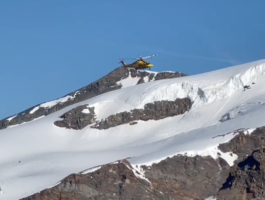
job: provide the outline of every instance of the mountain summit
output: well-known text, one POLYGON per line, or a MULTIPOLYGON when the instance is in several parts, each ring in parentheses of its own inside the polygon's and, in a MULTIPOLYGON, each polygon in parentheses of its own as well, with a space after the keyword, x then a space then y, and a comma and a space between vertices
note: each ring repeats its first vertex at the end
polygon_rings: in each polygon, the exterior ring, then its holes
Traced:
POLYGON ((253 62, 193 76, 176 72, 157 72, 133 71, 119 67, 102 78, 59 99, 34 106, 16 115, 3 119, 0 123, 0 199, 10 200, 17 199, 33 200, 54 199, 68 200, 103 199, 165 199, 191 200, 216 199, 220 200, 257 199, 264 197, 264 155, 265 132, 263 116, 265 112, 265 60, 253 62))

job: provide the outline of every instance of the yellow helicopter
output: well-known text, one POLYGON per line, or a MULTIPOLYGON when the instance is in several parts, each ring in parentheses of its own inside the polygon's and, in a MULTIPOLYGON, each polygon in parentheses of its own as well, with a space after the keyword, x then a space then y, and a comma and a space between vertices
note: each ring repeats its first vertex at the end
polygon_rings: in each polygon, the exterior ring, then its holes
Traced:
POLYGON ((154 57, 158 55, 159 54, 156 54, 152 55, 144 57, 139 56, 138 60, 137 60, 134 62, 130 64, 124 64, 126 63, 122 60, 121 59, 119 63, 122 63, 123 67, 129 68, 137 70, 144 69, 149 69, 153 67, 153 63, 152 65, 151 63, 144 60, 145 59, 153 58, 154 57))

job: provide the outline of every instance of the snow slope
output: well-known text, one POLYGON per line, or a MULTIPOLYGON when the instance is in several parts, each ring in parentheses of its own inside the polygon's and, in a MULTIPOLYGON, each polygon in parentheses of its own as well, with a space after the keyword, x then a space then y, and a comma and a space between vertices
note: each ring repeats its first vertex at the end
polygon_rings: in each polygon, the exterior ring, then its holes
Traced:
MULTIPOLYGON (((123 88, 134 86, 136 85, 141 78, 142 77, 132 77, 131 72, 130 70, 129 72, 129 76, 126 78, 122 79, 122 80, 117 82, 118 86, 120 84, 122 87, 123 88)), ((145 78, 144 76, 144 81, 145 83, 148 82, 149 80, 147 79, 149 79, 147 75, 145 78)), ((154 75, 158 74, 158 72, 149 72, 150 74, 154 74, 154 75)), ((155 76, 154 76, 152 80, 151 79, 150 81, 155 81, 154 80, 155 76)), ((137 70, 140 71, 144 71, 142 70, 137 70)), ((172 73, 174 73, 173 71, 172 73)))
POLYGON ((68 107, 49 115, 21 125, 12 126, 0 131, 0 184, 1 190, 0 199, 13 200, 27 196, 56 184, 63 178, 71 173, 78 172, 120 159, 131 157, 130 161, 133 166, 144 164, 150 165, 167 157, 179 154, 185 154, 190 156, 199 155, 210 155, 215 158, 218 152, 231 166, 238 155, 223 153, 217 148, 218 144, 226 142, 236 136, 232 133, 238 129, 245 129, 245 134, 250 134, 257 127, 264 125, 265 106, 265 60, 258 61, 194 76, 163 80, 146 83, 106 93, 68 107), (71 130, 57 127, 53 124, 62 114, 79 105, 87 104, 94 107, 98 120, 122 111, 129 111, 134 108, 142 108, 145 104, 160 100, 172 100, 189 96, 193 103, 191 110, 182 115, 155 121, 139 121, 137 125, 132 126, 127 124, 105 130, 91 129, 89 126, 81 130, 71 130), (243 91, 243 85, 250 85, 251 89, 243 91), (223 137, 215 137, 222 134, 227 134, 223 137))

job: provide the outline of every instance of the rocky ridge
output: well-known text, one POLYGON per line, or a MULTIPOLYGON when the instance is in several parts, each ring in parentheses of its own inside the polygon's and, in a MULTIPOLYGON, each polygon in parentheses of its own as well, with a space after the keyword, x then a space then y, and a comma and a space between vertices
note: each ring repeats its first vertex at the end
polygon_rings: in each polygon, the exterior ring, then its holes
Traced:
POLYGON ((264 148, 260 148, 252 152, 253 153, 236 166, 232 167, 230 171, 229 175, 226 181, 218 194, 218 200, 239 200, 244 199, 246 200, 261 199, 265 197, 265 161, 264 156, 265 150, 264 148))
POLYGON ((148 81, 154 81, 164 79, 174 78, 186 76, 188 75, 177 72, 170 72, 154 73, 145 71, 141 71, 129 70, 126 68, 121 67, 117 68, 105 76, 94 82, 88 85, 68 94, 52 103, 48 102, 34 106, 21 112, 14 116, 6 118, 0 121, 0 129, 4 129, 10 126, 23 123, 24 122, 28 122, 39 117, 48 115, 64 108, 68 106, 99 95, 108 92, 122 88, 122 85, 118 82, 130 76, 139 78, 138 84, 145 82, 147 80, 144 78, 148 78, 148 81))
POLYGON ((88 125, 93 124, 90 128, 100 129, 98 130, 106 129, 124 124, 130 123, 130 125, 137 124, 137 120, 141 120, 145 121, 150 120, 157 120, 178 115, 182 114, 189 110, 191 106, 191 102, 189 98, 178 99, 179 98, 174 101, 157 101, 153 103, 149 103, 144 106, 144 109, 134 109, 129 112, 123 112, 115 114, 110 116, 105 119, 100 120, 96 120, 96 116, 94 111, 94 107, 87 107, 90 105, 85 105, 79 106, 65 113, 61 117, 63 120, 54 121, 55 126, 63 127, 71 129, 80 130, 88 125), (84 113, 83 110, 87 110, 89 112, 84 113))
POLYGON ((79 106, 65 113, 61 116, 59 117, 63 119, 64 120, 59 120, 54 122, 54 124, 60 127, 70 128, 72 129, 79 130, 85 127, 90 124, 92 124, 96 121, 95 116, 94 107, 89 107, 89 105, 87 104, 85 105, 79 106))
POLYGON ((265 199, 265 156, 265 127, 260 127, 255 130, 252 134, 245 134, 242 132, 236 137, 231 140, 227 145, 220 145, 220 149, 224 151, 232 151, 238 155, 238 158, 235 164, 230 170, 229 175, 226 181, 220 190, 217 195, 217 200, 252 200, 265 199))
POLYGON ((86 173, 72 174, 64 179, 56 186, 51 189, 44 190, 39 193, 23 199, 22 200, 88 200, 103 200, 107 199, 118 200, 148 199, 153 200, 166 200, 177 199, 181 200, 192 199, 203 199, 218 191, 217 188, 222 186, 225 178, 218 177, 218 174, 228 175, 229 167, 221 158, 216 161, 210 157, 203 158, 198 156, 194 157, 188 157, 179 155, 165 160, 151 167, 145 166, 139 167, 135 166, 131 166, 128 160, 122 160, 117 162, 104 165, 92 172, 86 173), (222 169, 219 167, 218 163, 221 163, 222 169), (142 169, 146 170, 144 174, 142 169))
POLYGON ((98 167, 94 170, 71 175, 62 180, 59 184, 52 188, 44 190, 29 197, 23 198, 23 200, 43 200, 47 199, 58 200, 92 200, 115 199, 119 200, 128 199, 160 199, 171 200, 175 199, 182 200, 202 200, 210 196, 216 196, 218 200, 248 200, 261 199, 265 197, 264 185, 265 181, 264 171, 265 167, 264 152, 265 127, 261 127, 254 130, 251 134, 242 129, 230 134, 235 134, 235 137, 227 143, 221 144, 217 147, 224 153, 231 152, 239 156, 232 167, 223 159, 219 156, 216 160, 209 156, 202 157, 202 156, 189 157, 185 155, 176 155, 165 159, 151 166, 132 166, 129 159, 123 160, 98 167))
POLYGON ((134 109, 129 112, 123 112, 112 115, 100 121, 96 122, 96 124, 90 127, 93 128, 102 129, 106 129, 120 125, 129 123, 132 125, 136 124, 138 120, 148 121, 149 120, 157 120, 182 114, 189 110, 191 106, 191 102, 189 98, 185 98, 181 99, 178 98, 174 101, 157 101, 153 103, 149 103, 145 105, 143 109, 134 109))

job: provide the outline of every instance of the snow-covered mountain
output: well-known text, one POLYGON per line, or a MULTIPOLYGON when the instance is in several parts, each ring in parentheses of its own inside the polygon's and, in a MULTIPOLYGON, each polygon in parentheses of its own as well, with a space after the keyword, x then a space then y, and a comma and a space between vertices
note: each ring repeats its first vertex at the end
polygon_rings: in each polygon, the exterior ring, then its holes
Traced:
POLYGON ((147 82, 157 81, 157 80, 174 78, 178 77, 187 76, 187 75, 182 73, 176 72, 162 72, 140 71, 129 71, 125 68, 117 68, 105 76, 94 82, 88 85, 66 95, 65 96, 55 100, 39 104, 21 112, 13 116, 8 117, 0 121, 0 129, 30 121, 50 114, 68 106, 104 93, 123 88, 147 82))
MULTIPOLYGON (((261 170, 263 160, 258 155, 263 154, 262 147, 265 142, 264 138, 265 94, 265 60, 259 61, 192 76, 171 72, 160 73, 146 72, 135 72, 124 69, 117 69, 99 81, 57 100, 37 105, 17 115, 3 120, 0 132, 0 199, 13 200, 37 194, 26 199, 133 199, 139 199, 143 197, 147 199, 214 199, 216 195, 221 199, 236 199, 232 190, 228 191, 233 183, 238 183, 236 195, 245 195, 247 200, 252 195, 257 197, 259 189, 248 188, 248 184, 239 184, 244 180, 231 172, 238 172, 246 166, 250 166, 248 160, 252 159, 251 170, 261 170), (255 164, 258 168, 253 169, 253 159, 255 164)), ((242 174, 246 174, 244 181, 249 179, 248 173, 243 170, 242 174)))

